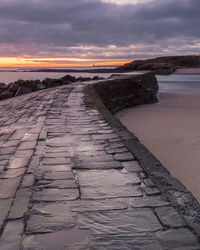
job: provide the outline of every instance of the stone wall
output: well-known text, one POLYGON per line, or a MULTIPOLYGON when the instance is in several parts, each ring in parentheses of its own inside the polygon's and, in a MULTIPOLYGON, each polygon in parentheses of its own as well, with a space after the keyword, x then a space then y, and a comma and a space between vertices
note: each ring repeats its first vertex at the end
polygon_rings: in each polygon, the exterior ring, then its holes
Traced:
POLYGON ((116 79, 112 79, 97 83, 92 85, 92 87, 102 100, 105 106, 113 113, 115 113, 124 108, 141 104, 148 104, 157 102, 157 96, 156 96, 158 89, 158 84, 155 75, 150 72, 140 75, 114 75, 111 77, 116 79))
POLYGON ((162 193, 162 198, 170 202, 175 209, 182 217, 186 223, 199 238, 200 236, 200 206, 197 200, 193 196, 176 178, 172 177, 168 170, 164 167, 156 157, 152 155, 150 151, 142 144, 134 134, 127 130, 127 128, 113 115, 111 113, 118 109, 122 109, 127 103, 123 104, 123 99, 126 103, 126 95, 132 94, 133 99, 130 101, 133 105, 145 103, 146 99, 150 103, 154 102, 156 97, 155 90, 156 84, 153 80, 153 76, 147 74, 133 77, 131 77, 128 82, 127 79, 116 80, 112 81, 100 82, 96 84, 86 86, 85 91, 85 103, 88 108, 96 109, 100 112, 102 116, 115 132, 122 140, 130 151, 138 161, 146 174, 153 182, 162 193), (152 81, 148 81, 147 85, 143 86, 141 83, 144 79, 148 79, 148 76, 152 77, 152 81), (114 89, 116 85, 119 92, 114 89), (120 92, 121 88, 123 91, 123 96, 120 92), (124 85, 128 88, 126 91, 124 85), (134 94, 130 92, 135 90, 134 94), (132 85, 136 85, 133 89, 132 85), (147 94, 151 91, 151 95, 147 94), (134 100, 134 96, 136 96, 136 100, 134 100), (112 102, 114 98, 116 102, 112 102), (145 87, 147 86, 148 92, 145 87), (141 92, 141 86, 143 90, 141 92), (150 97, 152 94, 152 100, 150 97), (138 99, 142 96, 142 99, 138 99), (130 91, 130 86, 132 87, 130 91), (120 96, 115 96, 119 94, 120 96), (110 109, 110 113, 108 109, 110 109))

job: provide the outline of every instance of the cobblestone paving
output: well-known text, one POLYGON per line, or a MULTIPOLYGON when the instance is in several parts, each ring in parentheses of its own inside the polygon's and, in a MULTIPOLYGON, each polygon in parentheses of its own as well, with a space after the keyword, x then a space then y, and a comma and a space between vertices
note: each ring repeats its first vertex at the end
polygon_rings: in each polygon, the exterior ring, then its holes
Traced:
POLYGON ((196 237, 187 227, 177 212, 165 201, 161 199, 159 190, 155 188, 153 182, 146 177, 142 169, 112 128, 108 125, 97 111, 88 109, 84 105, 83 84, 76 84, 42 91, 0 102, 0 169, 1 173, 0 186, 0 223, 1 229, 0 250, 8 250, 25 249, 29 250, 38 249, 58 250, 63 249, 119 249, 154 250, 171 249, 190 250, 200 249, 200 246, 196 237))

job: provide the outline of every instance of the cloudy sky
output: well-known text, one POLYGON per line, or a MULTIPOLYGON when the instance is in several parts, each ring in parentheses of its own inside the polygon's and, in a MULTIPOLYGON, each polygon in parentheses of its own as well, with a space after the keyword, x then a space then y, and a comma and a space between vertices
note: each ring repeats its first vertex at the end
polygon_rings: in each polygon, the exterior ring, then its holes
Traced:
POLYGON ((29 66, 41 66, 90 65, 115 64, 137 59, 166 55, 200 54, 200 0, 0 0, 0 66, 26 65, 29 66))

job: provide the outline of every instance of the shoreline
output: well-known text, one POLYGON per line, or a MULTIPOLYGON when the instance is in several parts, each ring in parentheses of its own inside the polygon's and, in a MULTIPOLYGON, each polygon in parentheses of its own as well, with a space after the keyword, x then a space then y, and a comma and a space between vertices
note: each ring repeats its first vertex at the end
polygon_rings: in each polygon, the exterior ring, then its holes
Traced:
POLYGON ((175 74, 182 74, 180 75, 185 74, 195 74, 199 75, 200 73, 200 68, 184 68, 182 69, 177 69, 175 72, 175 74))
POLYGON ((152 154, 169 170, 171 174, 182 182, 193 194, 200 202, 200 186, 199 182, 200 170, 199 164, 200 158, 199 154, 200 150, 200 137, 198 135, 200 124, 200 118, 198 115, 200 107, 200 93, 166 93, 159 93, 159 102, 155 104, 137 106, 120 112, 117 115, 118 119, 127 127, 129 131, 133 132, 145 147, 147 147, 152 154))

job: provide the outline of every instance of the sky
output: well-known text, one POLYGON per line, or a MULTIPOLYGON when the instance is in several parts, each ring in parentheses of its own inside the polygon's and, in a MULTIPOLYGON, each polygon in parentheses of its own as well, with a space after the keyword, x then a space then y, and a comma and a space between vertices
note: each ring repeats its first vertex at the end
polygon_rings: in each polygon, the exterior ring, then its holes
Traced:
POLYGON ((0 67, 23 66, 56 66, 58 67, 71 66, 108 65, 116 65, 123 64, 129 61, 169 55, 200 54, 200 0, 55 0, 0 0, 0 67))

